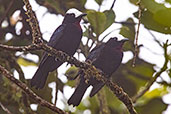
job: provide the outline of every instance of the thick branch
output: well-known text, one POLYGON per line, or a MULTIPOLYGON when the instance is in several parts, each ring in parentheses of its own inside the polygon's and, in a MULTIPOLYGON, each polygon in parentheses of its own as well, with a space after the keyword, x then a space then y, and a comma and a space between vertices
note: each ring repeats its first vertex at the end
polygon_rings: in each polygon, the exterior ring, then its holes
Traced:
POLYGON ((110 80, 106 79, 103 73, 98 71, 94 66, 88 63, 84 62, 84 63, 77 60, 76 58, 72 57, 71 57, 65 53, 61 51, 57 51, 57 50, 51 47, 46 44, 42 43, 41 42, 39 46, 35 45, 31 46, 23 46, 22 48, 11 46, 13 47, 9 46, 0 45, 0 48, 6 49, 12 51, 31 51, 39 49, 41 49, 47 52, 52 56, 56 57, 58 59, 63 62, 67 62, 80 68, 84 70, 88 75, 95 76, 96 79, 101 81, 107 85, 113 92, 118 98, 120 100, 125 104, 131 114, 136 114, 136 111, 134 109, 133 104, 131 100, 128 95, 124 92, 122 88, 117 85, 110 80), (4 47, 6 48, 3 48, 4 47), (15 49, 12 49, 13 48, 15 49))
POLYGON ((106 84, 115 94, 127 107, 130 113, 132 114, 136 114, 135 110, 134 109, 133 104, 131 100, 127 94, 118 86, 109 80, 104 77, 101 73, 97 71, 95 67, 87 63, 83 63, 77 60, 76 58, 68 56, 67 54, 56 50, 51 47, 47 46, 47 44, 44 44, 41 35, 40 30, 37 19, 34 12, 33 12, 30 4, 28 0, 23 0, 26 6, 27 11, 27 15, 29 19, 29 23, 32 29, 33 43, 37 44, 44 50, 49 53, 53 56, 58 57, 56 58, 63 62, 69 62, 67 63, 73 64, 77 67, 84 69, 87 74, 94 76, 99 80, 100 80, 105 83, 106 81, 106 84))
POLYGON ((135 109, 134 109, 132 101, 127 94, 127 93, 124 92, 122 88, 117 85, 110 80, 105 79, 104 81, 106 81, 106 84, 110 89, 117 97, 117 98, 123 102, 126 106, 130 113, 131 114, 137 114, 135 109))
POLYGON ((14 78, 14 76, 9 73, 5 68, 0 65, 0 71, 2 75, 3 75, 18 86, 27 94, 37 102, 41 105, 50 109, 57 113, 61 114, 65 114, 65 112, 58 108, 54 105, 41 98, 35 94, 32 90, 27 87, 27 85, 26 85, 20 81, 14 78))
POLYGON ((32 30, 33 43, 37 44, 43 42, 42 37, 39 26, 38 21, 35 14, 32 10, 32 8, 28 0, 23 0, 25 4, 27 11, 26 13, 29 19, 26 21, 28 21, 30 26, 32 30))
POLYGON ((27 51, 25 52, 30 51, 28 52, 33 51, 40 49, 40 46, 36 45, 36 44, 25 46, 11 46, 0 44, 0 49, 2 49, 10 51, 15 51, 13 52, 18 51, 25 51, 23 52, 27 51))
POLYGON ((129 97, 123 90, 123 89, 114 83, 110 80, 104 77, 108 77, 103 74, 103 73, 98 71, 95 67, 95 66, 92 65, 88 63, 84 62, 84 63, 77 60, 76 58, 68 56, 66 53, 59 51, 56 50, 51 47, 47 46, 46 44, 42 44, 42 46, 41 46, 43 49, 44 50, 51 54, 51 56, 53 56, 58 57, 56 58, 63 62, 67 62, 74 65, 79 68, 84 69, 84 72, 89 75, 94 76, 97 80, 101 81, 106 84, 109 89, 110 87, 110 89, 118 98, 120 100, 125 104, 130 113, 131 114, 136 114, 136 112, 133 106, 132 100, 129 97))

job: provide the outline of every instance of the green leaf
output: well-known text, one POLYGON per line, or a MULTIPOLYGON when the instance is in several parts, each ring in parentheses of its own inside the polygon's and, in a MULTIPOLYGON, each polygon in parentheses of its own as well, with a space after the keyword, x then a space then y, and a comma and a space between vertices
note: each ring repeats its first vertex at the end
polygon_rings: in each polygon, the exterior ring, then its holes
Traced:
POLYGON ((66 76, 73 78, 77 75, 79 69, 77 67, 73 66, 71 66, 65 73, 66 76))
POLYGON ((17 59, 17 63, 20 65, 27 66, 37 66, 36 63, 35 63, 32 61, 30 61, 24 58, 20 57, 17 59))
POLYGON ((138 0, 129 0, 132 4, 137 5, 138 0))
POLYGON ((157 97, 161 97, 168 93, 167 87, 166 86, 162 86, 159 88, 157 88, 151 91, 146 92, 143 97, 150 99, 153 98, 157 97))
POLYGON ((88 14, 87 17, 93 29, 97 36, 98 36, 103 32, 114 22, 115 18, 115 14, 113 10, 105 10, 104 12, 100 12, 92 10, 90 10, 86 13, 88 14))
POLYGON ((106 20, 106 15, 104 13, 95 11, 96 10, 90 10, 86 13, 88 14, 87 17, 90 23, 93 28, 93 29, 97 36, 98 36, 105 30, 105 26, 107 19, 106 20))
MULTIPOLYGON (((65 14, 67 10, 71 8, 75 8, 81 11, 84 11, 85 10, 84 6, 86 2, 86 0, 73 0, 75 1, 71 0, 45 0, 44 4, 46 8, 47 7, 49 10, 49 11, 54 13, 59 14, 57 13, 65 14)), ((39 0, 36 1, 41 4, 41 1, 39 0)))
POLYGON ((171 0, 165 0, 166 2, 171 3, 171 0))
POLYGON ((120 34, 127 38, 129 38, 130 41, 131 39, 131 42, 134 41, 135 35, 135 24, 133 24, 134 22, 132 18, 129 18, 124 22, 129 23, 131 24, 121 24, 123 25, 120 31, 120 34))
POLYGON ((94 0, 100 5, 101 5, 103 1, 104 0, 94 0))
POLYGON ((152 13, 155 13, 160 10, 166 9, 167 8, 163 5, 165 4, 160 4, 156 2, 154 1, 156 0, 140 0, 143 2, 141 2, 144 6, 146 8, 152 13))
POLYGON ((60 11, 60 6, 58 2, 59 1, 53 0, 46 0, 45 4, 49 5, 49 6, 57 11, 60 11))
MULTIPOLYGON (((74 79, 77 74, 79 69, 77 67, 73 66, 71 66, 65 73, 65 74, 69 80, 70 80, 74 79)), ((68 81, 66 84, 72 87, 75 86, 76 82, 76 80, 72 81, 68 81)))
POLYGON ((163 111, 166 110, 166 109, 168 105, 163 102, 162 99, 163 98, 155 98, 153 99, 152 99, 148 102, 147 103, 142 105, 142 106, 137 105, 136 108, 136 109, 138 113, 139 114, 162 114, 163 111))
POLYGON ((125 75, 124 75, 122 71, 123 70, 119 70, 122 69, 124 68, 121 66, 120 67, 120 69, 119 68, 112 76, 112 80, 117 84, 122 87, 125 92, 130 96, 132 96, 136 94, 138 89, 137 90, 137 86, 135 82, 133 81, 135 80, 129 79, 130 75, 129 74, 125 75))
POLYGON ((117 98, 109 88, 105 87, 103 88, 105 91, 105 96, 106 98, 105 99, 107 100, 107 104, 109 108, 112 112, 116 112, 114 113, 110 113, 113 114, 124 114, 122 113, 128 114, 126 113, 125 112, 125 107, 123 103, 117 98))
POLYGON ((133 52, 134 48, 134 44, 135 32, 135 24, 133 24, 134 22, 132 18, 128 18, 126 21, 126 23, 133 23, 131 24, 122 24, 122 26, 120 30, 119 34, 123 35, 125 38, 129 38, 129 43, 126 43, 124 46, 124 50, 132 50, 133 52))
POLYGON ((137 58, 136 61, 136 67, 131 67, 133 62, 133 60, 131 60, 125 64, 121 64, 119 68, 112 76, 113 81, 114 81, 120 86, 127 92, 129 96, 134 96, 139 90, 142 86, 146 86, 144 85, 149 81, 153 74, 154 73, 153 66, 152 64, 148 63, 143 60, 139 58, 137 58))
POLYGON ((128 70, 128 74, 127 77, 133 81, 136 85, 138 91, 140 88, 140 87, 144 86, 147 82, 152 76, 154 72, 153 67, 153 65, 142 60, 138 58, 137 57, 136 63, 136 67, 128 67, 132 65, 132 61, 129 61, 127 65, 129 66, 127 66, 128 70))
POLYGON ((116 16, 115 15, 114 11, 112 10, 106 10, 103 12, 106 16, 107 20, 105 25, 105 29, 106 29, 113 24, 116 16))
POLYGON ((155 13, 154 14, 153 18, 154 16, 154 20, 157 20, 155 21, 165 26, 170 26, 171 28, 171 8, 167 8, 167 9, 160 10, 155 13))
MULTIPOLYGON (((158 32, 167 34, 171 34, 171 31, 169 26, 165 26, 155 21, 153 17, 153 14, 147 10, 148 11, 144 11, 142 14, 141 21, 143 25, 144 23, 144 26, 148 29, 150 29, 158 32)), ((134 13, 134 16, 137 17, 138 16, 138 12, 134 13)))

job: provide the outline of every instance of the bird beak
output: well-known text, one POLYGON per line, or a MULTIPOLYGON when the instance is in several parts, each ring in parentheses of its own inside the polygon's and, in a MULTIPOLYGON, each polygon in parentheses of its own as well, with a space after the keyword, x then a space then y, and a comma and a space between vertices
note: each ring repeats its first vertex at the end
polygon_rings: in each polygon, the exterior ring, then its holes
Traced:
POLYGON ((127 41, 129 41, 129 39, 127 38, 122 39, 120 42, 123 43, 127 41))
POLYGON ((83 13, 77 17, 75 18, 80 21, 83 17, 87 15, 86 13, 83 13))

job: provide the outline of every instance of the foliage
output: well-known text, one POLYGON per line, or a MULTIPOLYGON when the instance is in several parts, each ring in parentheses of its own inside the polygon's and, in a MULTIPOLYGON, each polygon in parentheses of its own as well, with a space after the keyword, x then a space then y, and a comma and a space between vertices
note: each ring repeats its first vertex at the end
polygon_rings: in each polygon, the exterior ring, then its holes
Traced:
MULTIPOLYGON (((87 19, 84 20, 86 25, 86 29, 84 33, 84 37, 87 37, 88 41, 92 41, 91 45, 88 43, 85 44, 81 43, 80 47, 81 53, 86 57, 93 46, 98 43, 102 42, 102 40, 99 40, 99 36, 105 32, 112 24, 116 22, 115 19, 116 15, 113 9, 109 9, 102 12, 99 9, 99 11, 87 9, 84 6, 87 1, 85 0, 36 0, 37 3, 42 6, 47 8, 49 12, 56 15, 60 14, 64 15, 66 11, 70 8, 74 7, 82 11, 87 13, 87 19)), ((0 43, 17 46, 32 44, 31 30, 29 25, 27 22, 27 17, 23 8, 24 5, 22 0, 18 0, 14 2, 14 0, 0 0, 0 21, 1 25, 0 30, 0 43), (18 23, 22 23, 22 26, 18 33, 16 27, 18 23), (20 11, 20 14, 15 19, 12 15, 17 11, 20 11), (12 36, 11 40, 7 40, 7 34, 12 36)), ((155 65, 148 62, 144 60, 138 56, 136 59, 136 67, 132 68, 133 57, 127 62, 121 65, 119 69, 113 74, 112 79, 115 82, 120 86, 132 97, 136 95, 143 88, 147 82, 151 80, 153 76, 156 72, 154 69, 155 65)), ((158 3, 154 0, 141 0, 140 6, 142 10, 141 22, 147 30, 152 30, 161 33, 167 34, 171 34, 171 8, 167 8, 165 5, 166 2, 171 4, 171 0, 166 0, 162 3, 158 3)), ((30 113, 26 110, 31 110, 31 112, 51 114, 54 113, 50 110, 42 107, 38 105, 37 111, 34 111, 25 105, 25 101, 29 104, 37 104, 31 99, 25 99, 23 94, 21 90, 15 85, 10 82, 0 74, 0 95, 0 102, 8 109, 12 112, 18 114, 25 114, 30 113)), ((164 103, 162 97, 169 92, 169 89, 171 85, 169 81, 162 80, 159 82, 161 86, 157 88, 152 91, 148 91, 139 99, 137 101, 135 105, 137 110, 139 114, 153 114, 151 113, 159 114, 167 108, 168 104, 164 103)), ((22 77, 23 73, 21 67, 16 67, 17 65, 26 67, 31 66, 35 66, 39 64, 35 62, 15 53, 10 53, 4 50, 0 50, 0 63, 4 66, 11 72, 17 71, 19 75, 19 79, 28 84, 29 88, 29 79, 23 79, 22 77)), ((55 87, 63 93, 63 89, 65 85, 73 87, 78 83, 77 79, 73 81, 69 80, 77 74, 78 70, 76 67, 72 66, 66 71, 65 75, 68 77, 68 82, 64 83, 59 78, 58 80, 56 72, 52 72, 49 77, 44 89, 40 90, 33 89, 34 92, 43 98, 52 103, 52 89, 48 85, 54 81, 58 87, 55 87)), ((133 18, 129 17, 124 22, 120 22, 121 27, 119 33, 131 41, 124 46, 124 51, 128 51, 134 54, 134 40, 136 32, 136 24, 133 18)), ((123 105, 108 89, 109 88, 104 87, 105 95, 107 102, 108 107, 111 113, 114 114, 127 113, 126 109, 123 105)), ((98 99, 96 95, 95 97, 83 99, 89 102, 86 106, 83 100, 74 113, 82 112, 87 109, 91 110, 92 114, 99 113, 101 108, 98 104, 98 99)), ((29 52, 39 57, 43 54, 39 51, 29 52)), ((104 0, 95 0, 99 6, 102 6, 104 0)), ((139 0, 130 0, 130 2, 138 7, 136 3, 139 0)), ((166 72, 171 78, 171 69, 168 68, 166 72)), ((157 43, 163 48, 160 41, 156 40, 156 44, 157 43)), ((133 14, 137 19, 138 15, 138 11, 133 14)), ((0 112, 1 114, 5 113, 0 107, 0 112)), ((28 55, 28 51, 21 54, 24 55, 28 55)), ((141 48, 144 46, 139 46, 139 53, 141 48)), ((67 99, 63 99, 65 103, 67 99)), ((171 61, 170 57, 168 61, 171 61)))

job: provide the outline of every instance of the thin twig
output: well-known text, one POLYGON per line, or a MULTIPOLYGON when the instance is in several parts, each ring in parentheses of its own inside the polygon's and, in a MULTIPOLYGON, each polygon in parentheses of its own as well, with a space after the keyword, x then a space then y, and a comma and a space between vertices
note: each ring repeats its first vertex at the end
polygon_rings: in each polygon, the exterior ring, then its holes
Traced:
MULTIPOLYGON (((111 81, 105 78, 95 67, 90 64, 81 62, 76 59, 76 58, 68 56, 66 53, 59 51, 51 47, 50 47, 46 44, 44 44, 41 36, 40 29, 38 23, 38 22, 34 13, 32 10, 31 6, 28 0, 23 0, 26 6, 27 11, 27 15, 29 19, 29 23, 32 29, 33 43, 37 44, 38 45, 44 50, 53 56, 54 56, 59 59, 59 60, 63 62, 67 62, 71 64, 76 66, 77 67, 84 69, 86 73, 88 73, 96 78, 101 81, 105 83, 113 92, 118 98, 119 99, 127 106, 127 108, 131 114, 136 114, 136 112, 133 106, 133 104, 131 100, 128 95, 124 92, 122 88, 115 84, 111 81)), ((98 35, 97 36, 98 38, 98 35)))
POLYGON ((114 23, 118 24, 129 25, 136 25, 138 23, 132 22, 120 21, 122 22, 115 21, 114 23))
POLYGON ((58 108, 54 105, 43 99, 35 94, 32 90, 27 87, 27 85, 26 85, 20 81, 16 79, 15 79, 13 75, 9 73, 9 71, 4 68, 4 67, 0 65, 0 71, 2 75, 3 75, 18 86, 28 95, 42 106, 46 107, 57 113, 61 114, 65 114, 65 112, 58 108))
POLYGON ((132 66, 135 67, 136 58, 138 53, 138 39, 140 26, 141 22, 141 18, 142 10, 140 5, 141 1, 142 0, 139 0, 138 3, 137 3, 139 7, 138 12, 139 12, 138 17, 138 27, 136 32, 135 41, 135 50, 134 55, 133 62, 132 66))
POLYGON ((38 43, 42 43, 43 42, 42 38, 42 34, 41 34, 39 26, 38 21, 35 14, 32 10, 32 8, 29 2, 29 0, 23 0, 25 4, 27 10, 26 13, 29 19, 26 21, 28 21, 30 26, 32 30, 33 43, 38 44, 38 43))
MULTIPOLYGON (((67 62, 78 67, 82 69, 84 69, 84 71, 90 75, 95 77, 97 80, 101 81, 107 85, 109 89, 113 91, 113 92, 118 98, 120 100, 124 103, 131 114, 136 114, 136 112, 133 106, 132 100, 129 97, 123 90, 123 89, 114 83, 112 81, 105 78, 106 76, 100 72, 92 65, 88 63, 82 62, 78 61, 75 57, 71 57, 69 56, 65 53, 61 51, 57 51, 57 50, 51 47, 46 44, 43 43, 38 46, 39 50, 40 48, 45 51, 49 53, 50 55, 55 57, 59 60, 63 62, 67 62)), ((17 48, 19 47, 15 48, 14 46, 14 49, 17 49, 19 51, 25 51, 25 48, 17 48)), ((31 50, 30 48, 26 48, 26 49, 31 50)), ((8 49, 6 45, 6 48, 4 49, 8 49)), ((34 48, 36 50, 37 50, 35 46, 34 48)), ((11 47, 9 48, 11 51, 11 47)), ((12 51, 14 51, 13 49, 12 51)))
MULTIPOLYGON (((14 67, 19 74, 19 80, 20 80, 24 83, 26 83, 25 76, 24 78, 24 73, 21 68, 19 64, 17 62, 15 57, 9 55, 12 55, 10 54, 9 54, 8 60, 10 64, 10 66, 11 64, 13 68, 14 67)), ((22 91, 22 95, 21 100, 23 102, 20 103, 23 108, 24 108, 25 112, 27 112, 29 114, 34 114, 32 110, 31 111, 30 103, 28 99, 28 98, 27 94, 22 91)))
POLYGON ((54 104, 56 107, 58 96, 58 90, 59 84, 58 83, 58 79, 57 74, 58 76, 57 72, 55 72, 56 76, 56 79, 55 77, 56 80, 55 79, 56 84, 55 99, 54 104))
POLYGON ((167 65, 169 60, 168 59, 167 50, 168 44, 168 40, 167 40, 163 47, 164 47, 164 50, 165 62, 163 66, 160 70, 160 71, 156 73, 152 79, 147 83, 145 88, 133 97, 132 99, 134 103, 138 100, 137 99, 144 95, 149 89, 151 87, 158 77, 160 77, 160 76, 163 72, 167 70, 167 65))
POLYGON ((34 45, 22 46, 11 46, 0 44, 0 49, 11 51, 15 51, 13 52, 20 51, 26 52, 29 51, 30 52, 31 51, 40 50, 40 47, 38 45, 32 44, 34 45))
POLYGON ((46 44, 42 44, 41 48, 52 55, 50 56, 54 56, 57 57, 60 61, 65 62, 67 62, 73 65, 82 69, 84 69, 84 72, 89 75, 94 76, 97 80, 101 81, 106 84, 109 89, 110 87, 110 89, 118 98, 120 100, 125 104, 130 113, 131 114, 136 114, 136 112, 133 106, 132 100, 129 97, 123 90, 123 89, 114 83, 110 80, 104 77, 108 77, 106 75, 101 72, 100 72, 95 68, 96 67, 88 63, 84 62, 85 63, 78 61, 75 57, 71 57, 66 54, 66 53, 59 51, 56 50, 51 47, 47 46, 46 44))
POLYGON ((111 11, 113 9, 115 4, 116 0, 114 0, 110 9, 111 11))
POLYGON ((162 47, 161 43, 160 43, 152 32, 148 29, 146 29, 154 39, 158 44, 162 47))
POLYGON ((0 26, 7 15, 12 6, 14 2, 14 0, 12 0, 9 4, 7 9, 6 9, 4 13, 0 19, 0 26))
MULTIPOLYGON (((76 66, 77 67, 84 69, 86 73, 90 74, 88 75, 96 76, 94 77, 98 79, 96 80, 99 80, 105 83, 106 83, 106 84, 113 92, 118 98, 119 99, 126 105, 131 114, 136 114, 135 110, 134 109, 133 104, 131 100, 127 94, 123 91, 123 89, 111 81, 105 78, 104 74, 100 74, 102 73, 98 71, 95 67, 88 63, 84 63, 77 60, 76 58, 68 56, 67 54, 61 51, 57 51, 57 50, 51 47, 46 44, 42 43, 38 48, 42 48, 40 49, 44 50, 53 56, 57 57, 60 61, 65 62, 67 62, 71 64, 76 66)), ((14 49, 11 49, 11 47, 9 48, 10 50, 15 51, 25 51, 26 49, 28 50, 32 50, 29 48, 19 48, 14 47, 14 49)), ((6 47, 5 45, 6 48, 4 49, 8 49, 7 45, 6 47)), ((36 49, 35 45, 34 47, 35 51, 36 49)))
POLYGON ((98 101, 99 99, 100 109, 100 114, 110 114, 110 112, 109 108, 107 104, 106 95, 104 89, 103 89, 97 93, 98 101))
POLYGON ((93 40, 88 50, 89 52, 90 50, 93 46, 95 43, 95 41, 93 40))
POLYGON ((13 114, 3 105, 0 101, 0 105, 3 110, 8 114, 13 114))
POLYGON ((120 28, 116 28, 118 29, 115 29, 107 33, 100 41, 101 42, 103 42, 105 38, 111 34, 113 32, 117 30, 120 30, 120 28))

